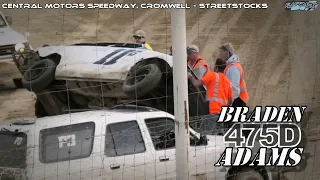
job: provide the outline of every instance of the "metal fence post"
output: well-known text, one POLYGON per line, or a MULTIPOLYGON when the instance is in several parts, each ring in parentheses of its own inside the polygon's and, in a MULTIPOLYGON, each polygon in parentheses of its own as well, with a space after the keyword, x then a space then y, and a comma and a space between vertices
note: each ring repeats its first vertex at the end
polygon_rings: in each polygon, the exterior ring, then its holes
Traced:
MULTIPOLYGON (((176 152, 176 168, 177 180, 185 180, 189 179, 188 151, 189 147, 189 122, 188 85, 187 72, 187 68, 186 39, 186 26, 185 9, 171 9, 171 22, 172 38, 173 60, 173 71, 174 105, 174 113, 176 124, 175 130, 176 152)), ((186 0, 172 0, 171 3, 180 3, 184 4, 186 0)))

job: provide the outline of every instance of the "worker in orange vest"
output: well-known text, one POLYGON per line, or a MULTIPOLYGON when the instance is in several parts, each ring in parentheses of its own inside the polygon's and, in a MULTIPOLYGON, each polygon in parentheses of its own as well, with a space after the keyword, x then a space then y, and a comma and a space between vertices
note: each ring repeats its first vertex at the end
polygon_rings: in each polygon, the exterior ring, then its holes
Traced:
POLYGON ((223 106, 229 106, 232 104, 233 100, 233 96, 231 84, 227 77, 222 73, 220 72, 213 72, 209 70, 205 75, 203 78, 199 79, 199 80, 194 77, 193 77, 191 73, 188 73, 188 77, 191 81, 194 86, 198 87, 203 85, 207 87, 207 96, 206 98, 208 102, 209 100, 209 106, 210 116, 209 118, 205 118, 205 120, 209 120, 210 121, 205 121, 205 131, 202 127, 201 133, 207 134, 208 130, 210 134, 215 132, 218 128, 221 129, 217 123, 215 122, 218 120, 222 105, 223 106))
MULTIPOLYGON (((220 73, 224 74, 224 71, 226 67, 226 61, 222 60, 223 59, 218 58, 216 61, 214 69, 214 72, 220 73)), ((226 130, 230 128, 233 124, 234 123, 226 122, 228 123, 224 123, 224 126, 226 130)), ((232 87, 231 85, 231 81, 230 84, 231 88, 232 87)), ((232 88, 230 91, 232 92, 232 88)), ((230 101, 234 101, 232 100, 234 99, 230 100, 230 101)))
POLYGON ((199 54, 199 48, 195 45, 189 45, 187 48, 187 63, 188 65, 193 71, 197 77, 199 79, 200 79, 205 75, 208 70, 208 65, 199 54))
POLYGON ((219 48, 220 52, 220 58, 225 61, 227 65, 224 71, 225 75, 227 76, 231 83, 233 91, 234 99, 232 106, 236 107, 241 106, 246 106, 248 102, 249 98, 249 96, 246 88, 246 84, 244 78, 244 71, 240 63, 239 57, 235 54, 234 53, 234 49, 231 43, 227 43, 225 44, 219 48))

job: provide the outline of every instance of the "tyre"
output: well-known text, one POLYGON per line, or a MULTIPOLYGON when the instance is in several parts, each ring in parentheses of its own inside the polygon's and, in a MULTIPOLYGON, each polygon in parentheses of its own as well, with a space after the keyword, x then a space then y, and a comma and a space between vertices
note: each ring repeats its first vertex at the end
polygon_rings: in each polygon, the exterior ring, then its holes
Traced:
POLYGON ((259 172, 254 170, 255 169, 244 167, 243 166, 240 170, 232 174, 231 177, 228 178, 228 180, 265 180, 263 176, 259 172))
POLYGON ((54 79, 56 64, 50 59, 45 59, 38 61, 26 70, 26 71, 23 76, 22 81, 23 86, 28 90, 34 92, 40 92, 51 83, 54 79))
POLYGON ((131 72, 125 81, 122 87, 123 92, 132 98, 140 97, 145 95, 155 88, 160 82, 162 75, 161 71, 156 64, 149 64, 141 67, 140 67, 134 71, 136 72, 131 72))

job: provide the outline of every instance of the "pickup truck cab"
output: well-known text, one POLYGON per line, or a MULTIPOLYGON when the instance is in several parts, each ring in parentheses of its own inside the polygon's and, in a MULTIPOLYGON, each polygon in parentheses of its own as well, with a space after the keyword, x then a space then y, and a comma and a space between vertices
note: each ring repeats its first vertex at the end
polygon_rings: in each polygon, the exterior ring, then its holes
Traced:
MULTIPOLYGON (((26 37, 18 32, 14 31, 11 27, 12 23, 12 19, 11 16, 5 15, 5 13, 0 11, 0 63, 5 62, 13 63, 13 59, 12 55, 15 51, 15 45, 18 43, 22 43, 27 46, 28 45, 29 45, 26 37)), ((17 77, 12 77, 13 79, 12 80, 14 84, 17 88, 21 88, 22 87, 21 80, 21 76, 15 76, 17 77)))
POLYGON ((11 17, 6 15, 2 12, 0 12, 0 62, 7 61, 13 61, 12 55, 15 51, 15 45, 18 43, 28 43, 28 42, 25 36, 15 31, 11 28, 12 23, 12 19, 11 17))
MULTIPOLYGON (((147 179, 176 179, 175 121, 173 115, 153 108, 137 106, 118 106, 107 110, 92 110, 42 118, 35 120, 23 120, 14 122, 8 125, 0 126, 0 137, 2 146, 0 148, 0 179, 19 179, 38 180, 42 179, 51 180, 66 180, 91 179, 118 180, 147 179)), ((233 172, 234 179, 249 180, 252 174, 258 180, 271 180, 267 175, 253 170, 248 176, 238 178, 233 168, 213 167, 225 149, 222 136, 202 135, 190 128, 189 169, 190 179, 201 179, 224 180, 233 176, 229 172, 233 172)), ((237 167, 237 171, 242 168, 237 167)))

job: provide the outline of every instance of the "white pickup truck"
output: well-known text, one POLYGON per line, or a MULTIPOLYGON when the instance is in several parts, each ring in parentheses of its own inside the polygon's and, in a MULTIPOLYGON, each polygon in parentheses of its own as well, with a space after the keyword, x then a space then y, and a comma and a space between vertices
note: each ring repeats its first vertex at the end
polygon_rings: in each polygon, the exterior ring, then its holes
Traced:
MULTIPOLYGON (((0 137, 1 141, 0 152, 0 179, 55 180, 77 180, 81 179, 110 180, 155 179, 159 180, 176 179, 176 163, 175 156, 176 152, 175 145, 175 124, 174 115, 148 107, 136 106, 119 106, 106 110, 91 110, 63 115, 40 118, 35 121, 22 121, 0 126, 0 137)), ((189 163, 189 179, 226 180, 275 180, 271 173, 263 167, 258 168, 242 167, 233 167, 227 168, 213 167, 225 149, 222 136, 214 135, 202 135, 189 128, 190 136, 189 163)))
POLYGON ((12 23, 12 19, 11 16, 8 16, 6 15, 2 12, 0 12, 0 62, 5 61, 11 61, 13 60, 12 55, 14 53, 15 49, 15 45, 18 43, 28 43, 28 42, 25 36, 15 31, 11 28, 12 23))
MULTIPOLYGON (((5 13, 0 11, 0 63, 3 62, 13 62, 13 58, 12 55, 15 51, 15 45, 18 43, 23 43, 27 45, 28 43, 26 36, 23 35, 18 32, 14 31, 11 27, 12 23, 12 19, 11 16, 9 16, 5 15, 5 13)), ((20 83, 21 79, 22 78, 18 79, 13 79, 14 84, 18 87, 20 83)))

